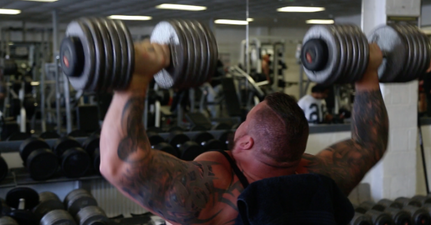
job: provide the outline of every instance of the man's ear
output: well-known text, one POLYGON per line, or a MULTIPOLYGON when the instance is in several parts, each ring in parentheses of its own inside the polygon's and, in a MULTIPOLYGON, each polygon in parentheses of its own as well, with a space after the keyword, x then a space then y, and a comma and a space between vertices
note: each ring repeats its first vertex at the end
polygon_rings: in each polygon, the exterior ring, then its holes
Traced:
POLYGON ((253 147, 254 143, 254 141, 252 137, 248 135, 247 135, 243 137, 242 137, 239 144, 240 144, 240 148, 244 150, 249 150, 253 147))

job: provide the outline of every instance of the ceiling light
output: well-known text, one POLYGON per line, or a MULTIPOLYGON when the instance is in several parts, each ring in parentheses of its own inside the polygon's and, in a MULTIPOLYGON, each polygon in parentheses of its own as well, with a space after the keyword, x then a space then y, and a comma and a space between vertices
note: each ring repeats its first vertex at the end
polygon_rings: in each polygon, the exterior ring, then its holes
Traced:
POLYGON ((253 22, 255 20, 252 18, 248 18, 247 21, 249 22, 253 22))
POLYGON ((334 24, 334 20, 328 19, 329 20, 315 19, 309 19, 311 20, 306 20, 306 23, 309 24, 334 24))
POLYGON ((156 8, 161 9, 167 9, 178 10, 195 11, 200 11, 208 9, 206 8, 208 7, 200 6, 189 5, 175 4, 163 4, 156 6, 156 8))
POLYGON ((293 6, 287 6, 289 7, 285 7, 279 8, 276 10, 279 12, 301 12, 305 13, 318 12, 323 11, 326 9, 323 7, 311 7, 293 6))
POLYGON ((12 15, 16 15, 21 13, 21 11, 20 10, 12 9, 4 9, 0 8, 0 14, 12 15))
POLYGON ((222 19, 218 19, 214 21, 215 24, 219 24, 234 25, 246 25, 250 22, 243 20, 238 20, 222 19))
POLYGON ((107 17, 111 19, 124 20, 139 20, 143 21, 150 20, 153 18, 149 16, 139 16, 123 15, 110 15, 112 16, 107 17))
POLYGON ((22 0, 24 1, 28 1, 41 2, 55 2, 59 0, 22 0))

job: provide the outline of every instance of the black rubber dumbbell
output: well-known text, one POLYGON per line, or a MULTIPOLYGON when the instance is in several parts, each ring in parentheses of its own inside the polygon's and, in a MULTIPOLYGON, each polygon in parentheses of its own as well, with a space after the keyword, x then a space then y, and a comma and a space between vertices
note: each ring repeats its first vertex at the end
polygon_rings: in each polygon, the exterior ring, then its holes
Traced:
POLYGON ((412 205, 408 205, 403 207, 403 210, 409 212, 410 214, 414 225, 431 225, 431 218, 428 211, 426 209, 417 207, 412 205))
POLYGON ((53 147, 53 151, 60 159, 60 165, 62 173, 67 177, 72 178, 76 178, 84 176, 88 171, 91 165, 91 159, 87 152, 82 148, 80 143, 73 138, 69 137, 64 137, 57 140, 53 147))
POLYGON ((200 132, 193 137, 193 141, 194 141, 199 144, 204 148, 204 151, 215 150, 225 150, 223 142, 219 141, 220 140, 215 139, 213 135, 207 132, 200 132))
POLYGON ((8 166, 6 162, 2 156, 0 154, 0 182, 4 180, 7 176, 9 171, 8 168, 8 166))
POLYGON ((419 195, 417 195, 413 197, 412 200, 422 203, 420 204, 423 206, 426 204, 431 204, 431 197, 429 196, 419 195))
POLYGON ((96 134, 93 134, 84 141, 82 145, 83 148, 88 154, 91 158, 92 160, 92 164, 93 168, 96 173, 100 173, 100 152, 99 148, 100 140, 100 136, 96 134))
POLYGON ((392 219, 391 215, 387 213, 371 209, 369 211, 368 209, 364 207, 359 206, 355 208, 355 212, 361 213, 366 215, 370 217, 373 224, 380 225, 394 225, 394 221, 392 219))
POLYGON ((10 206, 11 210, 7 216, 11 217, 15 220, 20 224, 33 225, 39 225, 39 217, 30 210, 35 207, 39 202, 39 197, 38 193, 34 190, 30 188, 26 187, 19 187, 11 190, 7 193, 6 198, 6 205, 10 206))
POLYGON ((81 209, 77 214, 75 218, 77 222, 81 225, 106 225, 110 224, 110 221, 103 209, 97 206, 87 206, 83 208, 81 208, 81 209))
POLYGON ((6 216, 2 217, 0 217, 0 225, 19 225, 17 221, 10 217, 6 216))
POLYGON ((402 209, 403 205, 402 203, 392 201, 388 199, 381 199, 381 200, 377 202, 377 204, 385 206, 387 209, 388 207, 402 209))
POLYGON ((388 214, 390 214, 395 224, 396 225, 411 225, 411 217, 409 213, 403 210, 395 208, 389 207, 385 207, 384 205, 374 204, 376 203, 369 201, 367 201, 360 204, 360 207, 369 210, 374 210, 387 213, 388 214))
POLYGON ((157 132, 149 131, 147 131, 147 134, 149 141, 152 147, 153 146, 154 146, 160 143, 165 142, 164 138, 160 136, 157 132))
POLYGON ((35 180, 46 180, 53 177, 57 172, 59 166, 57 156, 51 151, 50 147, 43 139, 35 137, 31 137, 22 142, 19 148, 19 152, 24 165, 27 169, 29 173, 31 178, 35 180))
POLYGON ((422 205, 422 203, 418 200, 408 198, 404 197, 400 197, 395 199, 395 202, 397 202, 403 205, 404 208, 406 206, 409 205, 417 207, 421 207, 422 205))
POLYGON ((348 224, 351 225, 373 225, 373 224, 370 217, 364 214, 363 214, 356 212, 350 223, 348 224))
POLYGON ((67 211, 60 209, 56 209, 47 213, 40 221, 40 225, 77 225, 77 224, 73 218, 67 211))
POLYGON ((42 133, 38 136, 41 138, 44 139, 56 139, 60 138, 60 135, 55 131, 47 131, 42 133))
POLYGON ((95 198, 87 191, 83 189, 76 189, 68 193, 63 202, 64 205, 67 210, 72 216, 72 217, 76 217, 76 216, 81 209, 88 206, 97 206, 97 202, 95 198))
POLYGON ((193 160, 205 150, 200 146, 200 145, 193 141, 190 141, 190 139, 187 135, 180 131, 176 130, 171 132, 170 133, 168 143, 173 147, 177 149, 180 153, 180 158, 183 160, 189 161, 193 160))
POLYGON ((63 210, 65 209, 63 204, 62 202, 56 194, 51 192, 42 192, 40 193, 39 194, 39 203, 38 205, 34 207, 32 211, 41 219, 48 213, 54 210, 59 210, 57 209, 63 210))
POLYGON ((234 142, 234 137, 235 133, 232 131, 226 131, 222 133, 221 133, 217 140, 220 140, 223 144, 224 142, 223 149, 224 150, 232 150, 234 142))

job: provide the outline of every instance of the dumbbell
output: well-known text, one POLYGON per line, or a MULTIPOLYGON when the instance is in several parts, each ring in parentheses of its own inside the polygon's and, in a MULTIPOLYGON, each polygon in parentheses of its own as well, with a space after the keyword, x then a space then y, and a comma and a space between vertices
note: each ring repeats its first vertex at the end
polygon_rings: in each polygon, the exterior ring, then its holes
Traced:
POLYGON ((46 180, 53 177, 57 172, 59 166, 57 156, 51 151, 50 147, 43 139, 35 137, 31 137, 22 142, 19 148, 19 153, 24 165, 27 169, 30 175, 33 180, 46 180))
POLYGON ((95 172, 100 173, 100 149, 99 151, 100 136, 96 134, 89 136, 83 143, 82 145, 83 149, 87 152, 90 157, 91 157, 92 161, 93 168, 95 172))
POLYGON ((224 142, 223 150, 231 150, 233 147, 234 135, 236 134, 232 131, 226 131, 222 133, 221 133, 219 137, 218 138, 223 144, 224 142))
POLYGON ((411 201, 411 199, 410 199, 402 197, 396 199, 397 201, 391 203, 391 201, 386 199, 382 201, 382 205, 391 205, 391 207, 401 209, 409 213, 412 219, 413 224, 431 224, 431 218, 426 209, 420 208, 417 206, 419 202, 415 201, 411 201))
POLYGON ((38 224, 40 218, 34 213, 30 210, 33 208, 39 203, 39 197, 38 193, 34 190, 30 188, 26 187, 19 187, 10 190, 6 195, 6 200, 5 198, 6 203, 11 209, 8 215, 6 215, 16 220, 19 224, 34 225, 38 224))
POLYGON ((409 205, 417 207, 422 207, 422 203, 419 200, 407 198, 405 197, 399 197, 395 199, 395 202, 397 202, 403 205, 404 208, 406 206, 409 205))
POLYGON ((66 211, 62 209, 56 209, 47 213, 40 221, 40 225, 77 225, 75 221, 71 215, 66 211))
POLYGON ((89 206, 97 206, 97 202, 95 198, 87 191, 83 189, 76 189, 68 193, 63 202, 64 205, 67 210, 72 216, 73 217, 75 217, 82 208, 89 206))
POLYGON ((411 199, 419 202, 421 202, 419 203, 423 206, 426 204, 431 204, 431 197, 429 196, 417 195, 415 196, 411 199))
POLYGON ((194 141, 199 144, 204 148, 204 151, 215 150, 226 150, 222 141, 215 139, 215 137, 211 134, 207 132, 200 132, 193 137, 193 141, 194 141))
POLYGON ((172 155, 179 158, 180 156, 180 154, 178 150, 166 142, 164 138, 160 136, 157 132, 151 131, 147 131, 147 136, 151 145, 152 148, 155 149, 163 151, 172 155))
POLYGON ((2 217, 0 217, 0 225, 19 225, 17 221, 10 217, 6 216, 2 217))
POLYGON ((336 83, 352 83, 360 79, 364 73, 368 65, 369 55, 369 41, 377 44, 383 53, 384 57, 383 63, 378 70, 379 78, 380 82, 407 82, 416 79, 426 73, 430 65, 431 59, 430 39, 415 26, 406 24, 393 24, 381 26, 375 29, 369 37, 367 38, 357 26, 344 24, 342 25, 317 25, 310 28, 305 35, 301 52, 301 60, 305 71, 310 81, 326 85, 330 85, 336 83))
POLYGON ((153 146, 154 146, 160 143, 165 142, 165 139, 156 132, 151 131, 147 131, 147 136, 152 147, 153 146))
POLYGON ((372 209, 377 211, 384 212, 391 215, 395 225, 408 225, 412 224, 411 221, 411 217, 409 213, 403 210, 397 208, 387 207, 383 205, 376 204, 373 202, 369 201, 365 201, 359 205, 360 207, 368 210, 372 209))
POLYGON ((355 206, 355 212, 356 212, 367 215, 375 225, 394 225, 394 221, 392 219, 391 215, 387 213, 379 211, 373 209, 369 209, 366 207, 361 206, 357 206, 356 208, 355 206))
POLYGON ((170 132, 169 136, 168 143, 175 148, 180 152, 180 158, 183 160, 189 161, 193 160, 205 150, 200 145, 193 141, 190 141, 190 139, 187 135, 180 131, 176 130, 175 130, 171 132, 170 132))
POLYGON ((77 214, 75 218, 77 222, 81 225, 106 225, 110 224, 110 223, 109 219, 104 211, 104 210, 97 206, 87 206, 83 208, 77 213, 77 214))
POLYGON ((84 176, 88 171, 91 165, 91 160, 89 154, 85 150, 81 148, 81 144, 73 138, 69 137, 64 137, 57 140, 53 147, 53 152, 60 158, 60 162, 62 173, 67 177, 72 178, 76 178, 84 176))
POLYGON ((64 206, 62 202, 56 194, 51 192, 42 192, 40 193, 39 194, 39 204, 32 209, 33 213, 40 217, 38 218, 43 218, 46 214, 54 210, 65 210, 64 206))
POLYGON ((373 224, 370 217, 361 213, 355 212, 355 214, 351 221, 350 221, 349 225, 373 225, 373 224))
POLYGON ((6 162, 2 156, 0 154, 0 182, 4 180, 8 174, 8 166, 6 162))
MULTIPOLYGON (((141 65, 144 58, 135 57, 135 48, 140 49, 140 44, 134 46, 132 37, 129 31, 121 21, 99 18, 81 18, 71 22, 66 29, 66 34, 61 44, 60 55, 61 68, 68 77, 71 84, 76 90, 82 90, 96 92, 115 90, 123 90, 127 88, 131 80, 132 74, 137 71, 135 65, 141 65)), ((160 88, 187 88, 199 86, 209 80, 215 70, 218 56, 216 40, 210 30, 197 21, 173 20, 157 23, 151 35, 150 42, 169 45, 170 51, 171 64, 155 75, 155 80, 160 88)))

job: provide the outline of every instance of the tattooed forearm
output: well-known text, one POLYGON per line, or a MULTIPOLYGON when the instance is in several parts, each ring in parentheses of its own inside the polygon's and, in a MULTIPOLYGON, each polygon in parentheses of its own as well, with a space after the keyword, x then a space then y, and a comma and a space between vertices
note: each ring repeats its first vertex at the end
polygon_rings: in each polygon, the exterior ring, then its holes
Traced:
POLYGON ((389 123, 386 109, 379 89, 373 91, 361 91, 357 92, 354 105, 352 121, 352 138, 348 140, 338 143, 324 150, 316 156, 304 155, 306 163, 306 169, 310 172, 320 173, 331 177, 346 194, 349 194, 352 189, 360 182, 365 175, 382 157, 387 148, 389 123))

